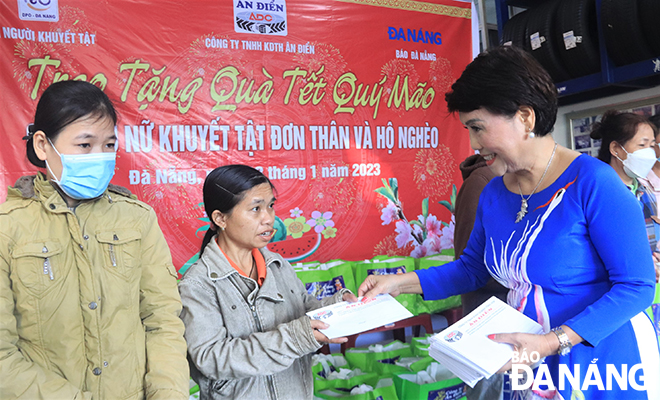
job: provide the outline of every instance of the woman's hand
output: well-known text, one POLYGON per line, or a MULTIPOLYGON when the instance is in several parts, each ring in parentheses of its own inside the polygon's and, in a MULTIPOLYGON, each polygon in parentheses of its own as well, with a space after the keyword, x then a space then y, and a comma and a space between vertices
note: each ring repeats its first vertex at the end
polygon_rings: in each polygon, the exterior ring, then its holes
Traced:
POLYGON ((354 294, 350 292, 347 292, 343 294, 342 299, 344 301, 346 301, 350 303, 357 302, 358 299, 357 298, 354 294))
POLYGON ((418 276, 414 273, 404 273, 406 274, 394 275, 369 275, 361 285, 358 290, 358 296, 364 296, 367 300, 381 294, 388 293, 395 297, 403 293, 414 293, 421 294, 422 291, 418 276))
MULTIPOLYGON (((325 335, 318 330, 321 329, 325 329, 329 327, 329 325, 319 320, 311 319, 310 321, 314 336, 317 341, 322 344, 333 343, 345 343, 348 339, 345 337, 341 337, 333 339, 330 339, 325 335)), ((345 296, 349 293, 347 293, 343 296, 345 296)), ((356 297, 351 294, 354 298, 356 297)))
POLYGON ((540 360, 549 355, 557 354, 559 343, 557 337, 552 331, 547 334, 504 333, 489 335, 488 338, 499 343, 507 343, 514 346, 514 357, 501 368, 497 373, 502 373, 511 369, 513 364, 524 364, 530 366, 534 365, 540 360))
POLYGON ((656 283, 660 283, 660 253, 656 251, 652 252, 653 257, 655 270, 656 279, 656 283))
MULTIPOLYGON (((510 370, 513 364, 524 364, 531 366, 541 359, 551 355, 557 354, 560 348, 560 343, 557 335, 553 332, 549 332, 545 334, 509 333, 504 333, 489 335, 488 338, 499 343, 508 343, 513 345, 517 358, 516 362, 512 359, 497 372, 501 373, 510 370)), ((565 325, 561 325, 562 330, 565 332, 571 344, 574 346, 585 340, 571 328, 565 325)))

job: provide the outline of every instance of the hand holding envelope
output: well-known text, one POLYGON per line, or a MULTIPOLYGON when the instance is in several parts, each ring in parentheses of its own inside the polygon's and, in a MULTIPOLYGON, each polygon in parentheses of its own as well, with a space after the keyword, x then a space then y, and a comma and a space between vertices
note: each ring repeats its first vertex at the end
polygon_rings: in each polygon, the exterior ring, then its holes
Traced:
POLYGON ((359 297, 357 302, 342 302, 308 312, 307 315, 313 320, 321 321, 327 324, 327 328, 320 329, 321 332, 330 339, 340 338, 363 332, 402 320, 414 316, 407 310, 389 294, 381 294, 373 298, 365 300, 363 297, 359 297))
MULTIPOLYGON (((312 319, 310 322, 312 327, 315 338, 318 342, 323 344, 328 343, 335 343, 339 344, 347 342, 348 339, 345 337, 340 337, 329 339, 325 334, 321 332, 322 329, 326 329, 330 326, 328 324, 320 320, 312 319)), ((343 296, 344 302, 353 303, 358 301, 357 297, 351 292, 346 292, 343 296)))

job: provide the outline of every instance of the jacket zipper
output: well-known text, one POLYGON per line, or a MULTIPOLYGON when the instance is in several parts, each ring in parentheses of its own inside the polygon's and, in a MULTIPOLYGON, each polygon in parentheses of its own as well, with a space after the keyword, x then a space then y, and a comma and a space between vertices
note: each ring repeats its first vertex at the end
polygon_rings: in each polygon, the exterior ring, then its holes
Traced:
POLYGON ((109 244, 109 251, 111 262, 113 267, 117 267, 116 259, 115 257, 114 250, 114 246, 111 244, 109 244))
POLYGON ((49 275, 50 280, 54 280, 54 275, 52 267, 48 258, 45 258, 44 261, 43 268, 43 272, 45 275, 49 275))
MULTIPOLYGON (((270 397, 272 400, 276 400, 272 375, 268 375, 267 377, 266 375, 268 389, 269 391, 270 397)), ((256 306, 254 305, 250 305, 250 309, 251 311, 257 327, 258 332, 263 332, 263 330, 257 314, 256 311, 256 306)))

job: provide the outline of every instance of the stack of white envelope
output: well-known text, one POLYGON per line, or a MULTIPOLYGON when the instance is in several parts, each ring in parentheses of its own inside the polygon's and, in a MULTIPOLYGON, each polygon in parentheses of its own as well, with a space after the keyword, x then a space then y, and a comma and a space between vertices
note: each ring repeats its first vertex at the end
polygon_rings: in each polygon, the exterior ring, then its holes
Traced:
POLYGON ((525 333, 540 334, 544 333, 541 325, 495 297, 492 297, 472 312, 451 326, 431 337, 429 355, 446 367, 467 384, 472 387, 483 378, 489 378, 507 363, 513 357, 513 346, 505 343, 497 343, 486 337, 491 334, 521 332, 525 333))

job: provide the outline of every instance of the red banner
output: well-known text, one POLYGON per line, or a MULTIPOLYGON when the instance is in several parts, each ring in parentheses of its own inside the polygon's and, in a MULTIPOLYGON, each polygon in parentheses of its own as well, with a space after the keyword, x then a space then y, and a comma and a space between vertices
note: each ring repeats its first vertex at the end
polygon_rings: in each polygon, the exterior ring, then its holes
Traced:
POLYGON ((443 0, 428 2, 388 0, 307 1, 295 0, 239 1, 146 1, 20 0, 1 2, 0 77, 3 145, 0 149, 0 202, 6 198, 6 189, 20 176, 36 173, 25 157, 23 137, 42 91, 55 80, 78 79, 94 82, 115 102, 120 118, 117 126, 120 146, 114 183, 126 187, 155 208, 178 269, 194 260, 208 223, 202 207, 202 184, 208 171, 227 163, 244 163, 262 170, 277 187, 278 242, 271 245, 291 260, 365 259, 380 254, 426 254, 450 246, 452 185, 461 181, 458 165, 470 152, 468 135, 456 117, 447 114, 444 94, 471 59, 471 3, 443 0))

